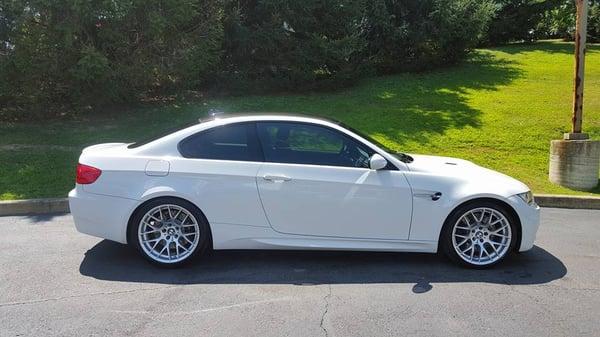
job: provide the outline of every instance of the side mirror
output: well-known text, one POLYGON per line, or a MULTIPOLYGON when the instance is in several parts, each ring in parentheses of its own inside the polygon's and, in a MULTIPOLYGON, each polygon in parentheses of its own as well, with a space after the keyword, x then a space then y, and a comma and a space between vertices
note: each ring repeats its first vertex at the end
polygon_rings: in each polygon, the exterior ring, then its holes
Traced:
POLYGON ((379 170, 385 168, 387 165, 387 160, 379 154, 376 153, 371 156, 369 163, 370 169, 375 170, 379 170))

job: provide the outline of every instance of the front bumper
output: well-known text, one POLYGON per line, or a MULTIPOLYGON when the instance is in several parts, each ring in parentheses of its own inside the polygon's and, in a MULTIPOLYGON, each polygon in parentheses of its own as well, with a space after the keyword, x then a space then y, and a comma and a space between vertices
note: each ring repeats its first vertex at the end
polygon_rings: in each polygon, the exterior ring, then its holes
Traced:
POLYGON ((127 243, 127 225, 130 216, 137 205, 137 201, 130 199, 103 195, 86 192, 79 185, 69 193, 69 206, 77 230, 82 233, 118 242, 123 243, 127 243))
POLYGON ((509 198, 511 205, 516 211, 521 223, 521 243, 518 250, 521 252, 529 250, 533 247, 536 236, 540 223, 540 208, 537 204, 529 205, 523 201, 519 196, 513 196, 509 198))

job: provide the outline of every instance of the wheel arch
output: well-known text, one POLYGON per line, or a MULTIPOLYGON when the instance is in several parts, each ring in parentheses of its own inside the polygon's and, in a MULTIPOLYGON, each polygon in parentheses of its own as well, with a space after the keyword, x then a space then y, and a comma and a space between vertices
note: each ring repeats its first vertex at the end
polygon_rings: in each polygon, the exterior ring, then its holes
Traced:
POLYGON ((213 245, 212 230, 211 225, 207 218, 205 214, 200 207, 193 202, 188 199, 183 197, 165 194, 164 195, 156 195, 145 199, 136 206, 129 216, 127 223, 126 231, 126 235, 127 243, 131 245, 132 240, 130 227, 134 225, 132 220, 140 209, 145 205, 149 203, 158 199, 175 199, 186 202, 192 205, 199 213, 204 219, 208 225, 209 229, 209 242, 208 247, 213 250, 213 245))
POLYGON ((444 232, 443 228, 447 225, 448 220, 453 216, 458 209, 466 205, 473 204, 480 202, 490 202, 499 205, 504 208, 515 221, 515 226, 517 230, 516 241, 514 248, 514 251, 518 251, 519 247, 521 246, 522 232, 522 226, 520 218, 518 214, 514 208, 510 204, 503 200, 498 198, 490 197, 477 197, 472 199, 467 200, 455 206, 452 210, 446 217, 443 224, 438 237, 438 251, 440 251, 440 247, 442 236, 444 232))

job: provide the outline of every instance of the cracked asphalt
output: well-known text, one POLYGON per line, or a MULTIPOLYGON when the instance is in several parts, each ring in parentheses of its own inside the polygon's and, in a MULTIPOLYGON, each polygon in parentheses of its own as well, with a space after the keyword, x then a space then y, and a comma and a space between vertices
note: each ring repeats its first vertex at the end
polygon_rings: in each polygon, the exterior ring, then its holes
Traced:
POLYGON ((159 269, 147 263, 126 246, 76 233, 70 215, 0 217, 0 336, 163 336, 167 335, 226 336, 476 336, 492 334, 496 336, 598 336, 600 329, 600 211, 543 209, 541 226, 534 250, 513 256, 503 264, 491 270, 471 270, 459 268, 437 255, 397 253, 243 251, 216 252, 187 268, 174 270, 159 269))

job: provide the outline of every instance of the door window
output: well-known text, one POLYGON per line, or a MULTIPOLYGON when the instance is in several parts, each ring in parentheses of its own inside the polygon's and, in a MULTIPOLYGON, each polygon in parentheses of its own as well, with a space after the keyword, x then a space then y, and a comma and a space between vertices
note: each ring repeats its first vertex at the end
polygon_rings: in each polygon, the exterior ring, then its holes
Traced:
POLYGON ((369 168, 369 160, 374 151, 359 142, 344 134, 333 129, 308 123, 278 122, 260 122, 257 129, 264 155, 265 161, 270 162, 349 167, 369 168))

